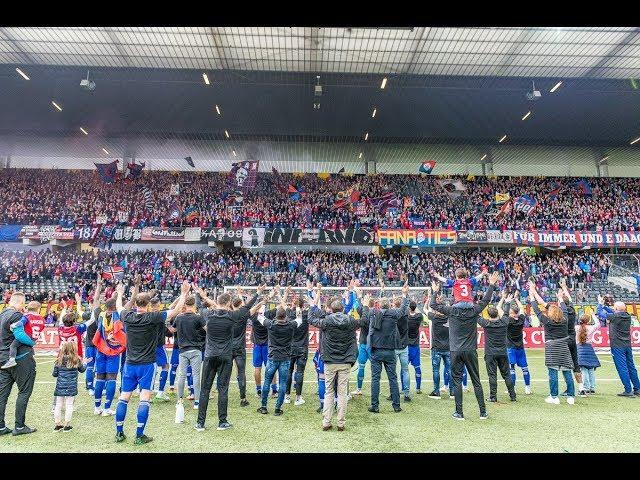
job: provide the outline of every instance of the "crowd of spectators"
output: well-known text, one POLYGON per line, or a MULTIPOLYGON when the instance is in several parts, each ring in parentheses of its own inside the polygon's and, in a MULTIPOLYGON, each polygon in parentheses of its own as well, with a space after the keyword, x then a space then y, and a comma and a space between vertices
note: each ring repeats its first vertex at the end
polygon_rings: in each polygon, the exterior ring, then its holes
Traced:
MULTIPOLYGON (((560 278, 565 277, 572 288, 581 289, 594 279, 606 279, 609 266, 607 258, 602 253, 582 252, 556 252, 538 255, 508 251, 473 250, 430 253, 423 252, 374 254, 315 251, 276 251, 256 252, 237 250, 226 252, 179 252, 165 250, 73 252, 47 250, 22 252, 0 251, 0 281, 9 289, 17 287, 21 281, 42 285, 45 280, 64 280, 69 291, 63 293, 72 298, 75 291, 79 291, 87 299, 96 276, 106 266, 123 265, 125 272, 125 282, 129 283, 135 274, 141 274, 144 287, 177 293, 183 280, 187 279, 207 288, 221 287, 227 285, 246 285, 255 286, 260 284, 306 286, 307 279, 327 286, 346 287, 351 279, 357 278, 362 286, 379 286, 381 279, 387 286, 400 286, 406 278, 411 286, 421 287, 430 285, 432 271, 452 279, 456 268, 465 266, 473 275, 497 269, 503 273, 503 284, 522 290, 525 296, 526 280, 535 275, 539 291, 549 299, 553 299, 560 278)), ((35 292, 39 301, 49 301, 54 292, 44 290, 35 292)))
POLYGON ((259 173, 255 187, 244 193, 242 201, 238 203, 227 183, 227 174, 216 172, 146 172, 136 181, 121 180, 114 184, 103 184, 95 171, 3 169, 0 175, 5 194, 0 207, 0 224, 95 225, 97 216, 106 214, 108 222, 138 227, 153 226, 248 227, 254 226, 275 227, 323 228, 331 229, 363 226, 372 228, 393 227, 411 228, 418 219, 420 228, 457 229, 517 229, 640 230, 640 179, 614 179, 596 178, 588 179, 592 194, 585 197, 572 178, 496 177, 453 177, 461 182, 466 190, 459 195, 449 195, 434 176, 400 175, 333 175, 325 180, 313 174, 300 175, 259 173), (534 198, 538 205, 530 215, 515 211, 497 217, 498 208, 490 206, 497 193, 508 193, 514 199, 525 194, 534 198), (336 194, 352 187, 359 191, 362 209, 335 208, 336 194), (399 198, 400 207, 383 213, 363 200, 379 197, 391 191, 399 198), (171 212, 178 208, 181 213, 187 211, 192 206, 200 215, 170 219, 171 212), (292 200, 289 185, 304 193, 300 200, 292 200), (152 194, 149 209, 142 191, 144 185, 152 194), (172 186, 179 184, 180 195, 172 195, 172 186))

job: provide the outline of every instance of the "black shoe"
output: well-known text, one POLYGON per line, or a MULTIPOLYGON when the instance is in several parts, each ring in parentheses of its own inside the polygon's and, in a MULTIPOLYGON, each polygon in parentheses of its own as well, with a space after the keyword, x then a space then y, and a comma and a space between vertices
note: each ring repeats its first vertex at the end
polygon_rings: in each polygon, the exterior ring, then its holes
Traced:
POLYGON ((416 392, 416 394, 422 394, 422 393, 421 389, 417 389, 416 392))
POLYGON ((579 397, 587 397, 587 392, 585 390, 581 390, 578 394, 579 397))
POLYGON ((587 392, 590 394, 595 394, 596 392, 596 391, 592 389, 587 392))
POLYGON ((385 399, 388 401, 392 401, 392 396, 390 395, 385 399))
POLYGON ((495 397, 490 397, 488 400, 488 402, 495 403, 497 403, 497 398, 495 397))
POLYGON ((69 425, 68 426, 64 426, 63 431, 69 431, 73 429, 73 427, 69 425))
POLYGON ((404 402, 408 402, 407 403, 412 401, 410 397, 411 396, 404 396, 404 402))
POLYGON ((456 420, 464 420, 464 418, 463 414, 460 414, 456 412, 455 411, 452 415, 452 419, 453 418, 456 420))
POLYGON ((226 430, 232 428, 232 426, 231 424, 227 422, 223 422, 222 424, 221 422, 217 428, 218 431, 221 431, 226 430))
POLYGON ((323 431, 328 431, 332 429, 332 425, 322 426, 323 431))
POLYGON ((12 430, 9 428, 5 426, 4 428, 0 429, 0 436, 5 435, 12 433, 12 430))
POLYGON ((17 436, 20 435, 33 433, 37 431, 37 429, 35 428, 31 428, 25 425, 25 426, 20 429, 15 428, 12 433, 13 436, 17 436))
POLYGON ((640 390, 634 390, 633 392, 635 396, 640 396, 640 390))
POLYGON ((195 427, 195 430, 199 432, 205 431, 205 426, 203 424, 199 423, 197 423, 195 427))
POLYGON ((276 416, 280 416, 283 415, 284 411, 282 409, 276 408, 274 411, 274 415, 276 416))
POLYGON ((439 391, 435 390, 428 395, 429 398, 436 399, 441 399, 441 395, 440 395, 439 391))
POLYGON ((262 407, 262 406, 257 409, 257 411, 258 413, 263 414, 268 414, 268 411, 266 407, 262 407))
POLYGON ((616 395, 620 397, 635 398, 635 395, 631 392, 623 392, 616 395))
POLYGON ((399 407, 394 407, 394 412, 397 413, 402 412, 402 409, 399 407))
POLYGON ((243 407, 249 406, 249 403, 247 399, 245 398, 243 399, 241 399, 240 406, 243 407))
POLYGON ((318 413, 322 413, 323 411, 323 407, 321 406, 315 411, 318 413))
POLYGON ((511 397, 510 396, 510 400, 511 402, 515 402, 517 401, 517 397, 515 396, 511 397))
POLYGON ((125 434, 122 432, 117 432, 115 438, 116 442, 118 443, 123 442, 126 438, 125 434))
POLYGON ((369 412, 374 413, 380 413, 378 408, 370 407, 368 409, 369 412))
POLYGON ((63 430, 64 426, 60 425, 57 425, 54 427, 54 431, 59 431, 63 430))
POLYGON ((485 420, 488 419, 488 414, 485 410, 485 412, 480 413, 480 418, 481 420, 485 420))
POLYGON ((140 436, 137 436, 134 442, 135 445, 141 445, 149 443, 154 439, 144 434, 140 436))

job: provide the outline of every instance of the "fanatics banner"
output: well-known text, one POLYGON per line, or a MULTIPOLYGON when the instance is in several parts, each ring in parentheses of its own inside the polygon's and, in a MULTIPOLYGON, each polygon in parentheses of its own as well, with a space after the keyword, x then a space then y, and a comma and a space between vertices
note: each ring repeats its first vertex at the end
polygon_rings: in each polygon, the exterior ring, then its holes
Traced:
POLYGON ((378 242, 382 247, 406 246, 409 247, 441 247, 450 246, 456 244, 457 238, 456 231, 450 230, 417 230, 395 229, 384 229, 377 232, 378 242))

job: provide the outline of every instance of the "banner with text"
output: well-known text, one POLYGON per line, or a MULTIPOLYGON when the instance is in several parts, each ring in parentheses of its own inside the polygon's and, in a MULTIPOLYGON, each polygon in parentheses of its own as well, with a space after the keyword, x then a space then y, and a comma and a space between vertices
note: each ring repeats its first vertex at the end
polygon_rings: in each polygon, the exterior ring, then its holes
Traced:
POLYGON ((613 232, 565 231, 513 231, 513 243, 517 245, 536 246, 563 247, 613 247, 640 248, 640 232, 613 232))
POLYGON ((387 247, 401 246, 425 248, 426 247, 442 247, 454 245, 457 239, 456 231, 450 230, 417 230, 395 229, 385 229, 377 231, 378 243, 383 247, 387 247))

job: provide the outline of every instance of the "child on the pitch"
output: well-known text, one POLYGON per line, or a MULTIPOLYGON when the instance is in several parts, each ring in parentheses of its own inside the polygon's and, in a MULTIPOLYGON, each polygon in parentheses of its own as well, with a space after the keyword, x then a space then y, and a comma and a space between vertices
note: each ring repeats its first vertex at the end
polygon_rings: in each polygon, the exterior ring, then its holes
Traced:
POLYGON ((583 385, 585 393, 591 394, 595 394, 596 383, 595 370, 601 365, 592 344, 594 335, 600 326, 599 319, 594 315, 583 314, 579 319, 578 325, 575 326, 578 358, 578 363, 581 369, 584 384, 583 385), (590 323, 593 318, 593 324, 590 323))
POLYGON ((77 384, 78 380, 78 374, 85 371, 86 367, 78 353, 77 343, 71 342, 62 343, 52 374, 56 379, 56 385, 54 394, 56 399, 54 413, 55 426, 54 431, 69 431, 73 428, 70 424, 72 417, 75 397, 77 396, 78 392, 77 384), (63 405, 65 409, 64 423, 62 419, 62 413, 63 405))
POLYGON ((452 288, 455 303, 473 303, 473 290, 476 286, 478 282, 487 272, 482 272, 474 277, 469 277, 469 274, 465 268, 458 268, 455 272, 455 280, 448 279, 434 272, 430 272, 432 276, 442 283, 445 288, 452 288))
POLYGON ((33 337, 33 330, 29 315, 24 315, 21 320, 13 323, 9 326, 15 339, 11 342, 9 350, 9 358, 1 368, 6 369, 13 367, 17 365, 16 358, 18 348, 20 344, 23 344, 31 346, 35 345, 35 340, 33 337))

